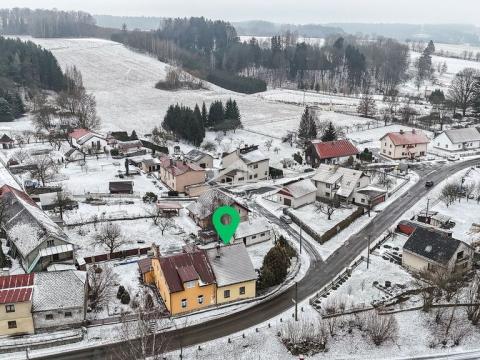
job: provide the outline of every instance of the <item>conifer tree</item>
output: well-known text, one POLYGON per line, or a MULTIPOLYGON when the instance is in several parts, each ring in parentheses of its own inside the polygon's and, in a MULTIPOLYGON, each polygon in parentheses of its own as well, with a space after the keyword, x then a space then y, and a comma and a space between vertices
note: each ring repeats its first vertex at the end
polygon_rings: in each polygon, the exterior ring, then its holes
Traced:
POLYGON ((225 120, 225 110, 222 102, 220 101, 214 101, 210 106, 208 118, 208 125, 209 127, 213 127, 221 123, 225 120))
POLYGON ((4 98, 0 98, 0 122, 9 122, 14 120, 12 109, 9 103, 4 98))
POLYGON ((304 145, 309 141, 316 138, 317 134, 317 130, 314 115, 311 110, 307 106, 302 116, 299 127, 298 132, 298 137, 302 145, 304 145))
POLYGON ((323 133, 321 138, 322 142, 333 141, 337 140, 337 133, 335 128, 332 123, 333 122, 329 122, 328 126, 325 129, 323 133))
POLYGON ((204 126, 207 126, 208 120, 208 112, 206 107, 205 102, 203 102, 202 107, 201 114, 202 122, 204 126))

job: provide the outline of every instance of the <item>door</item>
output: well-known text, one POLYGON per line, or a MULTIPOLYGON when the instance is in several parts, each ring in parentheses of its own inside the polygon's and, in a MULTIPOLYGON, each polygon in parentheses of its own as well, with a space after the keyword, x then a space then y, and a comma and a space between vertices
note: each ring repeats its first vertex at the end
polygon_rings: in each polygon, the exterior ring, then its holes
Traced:
POLYGON ((284 205, 289 206, 293 205, 292 204, 291 199, 287 198, 284 198, 284 205))

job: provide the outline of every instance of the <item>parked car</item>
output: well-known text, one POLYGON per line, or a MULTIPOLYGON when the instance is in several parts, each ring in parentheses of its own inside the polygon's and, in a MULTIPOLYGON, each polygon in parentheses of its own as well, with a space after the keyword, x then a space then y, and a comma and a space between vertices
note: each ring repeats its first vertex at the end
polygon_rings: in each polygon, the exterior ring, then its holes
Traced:
POLYGON ((291 224, 293 222, 290 216, 286 215, 281 215, 280 220, 287 224, 291 224))
POLYGON ((449 155, 447 159, 447 160, 452 161, 456 161, 460 160, 460 158, 458 154, 451 154, 453 155, 449 155))
POLYGON ((433 187, 434 183, 433 181, 426 181, 425 184, 425 186, 429 188, 432 187, 433 187))

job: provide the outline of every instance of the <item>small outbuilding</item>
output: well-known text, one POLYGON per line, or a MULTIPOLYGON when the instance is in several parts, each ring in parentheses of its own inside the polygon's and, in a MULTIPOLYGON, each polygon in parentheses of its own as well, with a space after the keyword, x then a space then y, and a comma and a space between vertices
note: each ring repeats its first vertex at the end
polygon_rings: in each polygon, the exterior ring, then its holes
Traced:
POLYGON ((2 134, 4 135, 0 138, 0 145, 1 145, 3 149, 12 149, 14 146, 14 140, 7 135, 6 134, 2 134))
POLYGON ((109 183, 109 188, 110 194, 133 194, 133 185, 134 185, 133 181, 113 181, 109 183))

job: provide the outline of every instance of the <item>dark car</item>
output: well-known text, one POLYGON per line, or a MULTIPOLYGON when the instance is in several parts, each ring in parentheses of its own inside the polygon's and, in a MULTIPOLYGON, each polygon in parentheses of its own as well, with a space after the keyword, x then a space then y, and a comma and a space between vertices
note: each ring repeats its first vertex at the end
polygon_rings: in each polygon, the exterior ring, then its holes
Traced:
POLYGON ((433 187, 434 183, 433 181, 426 181, 425 184, 426 187, 433 187))

